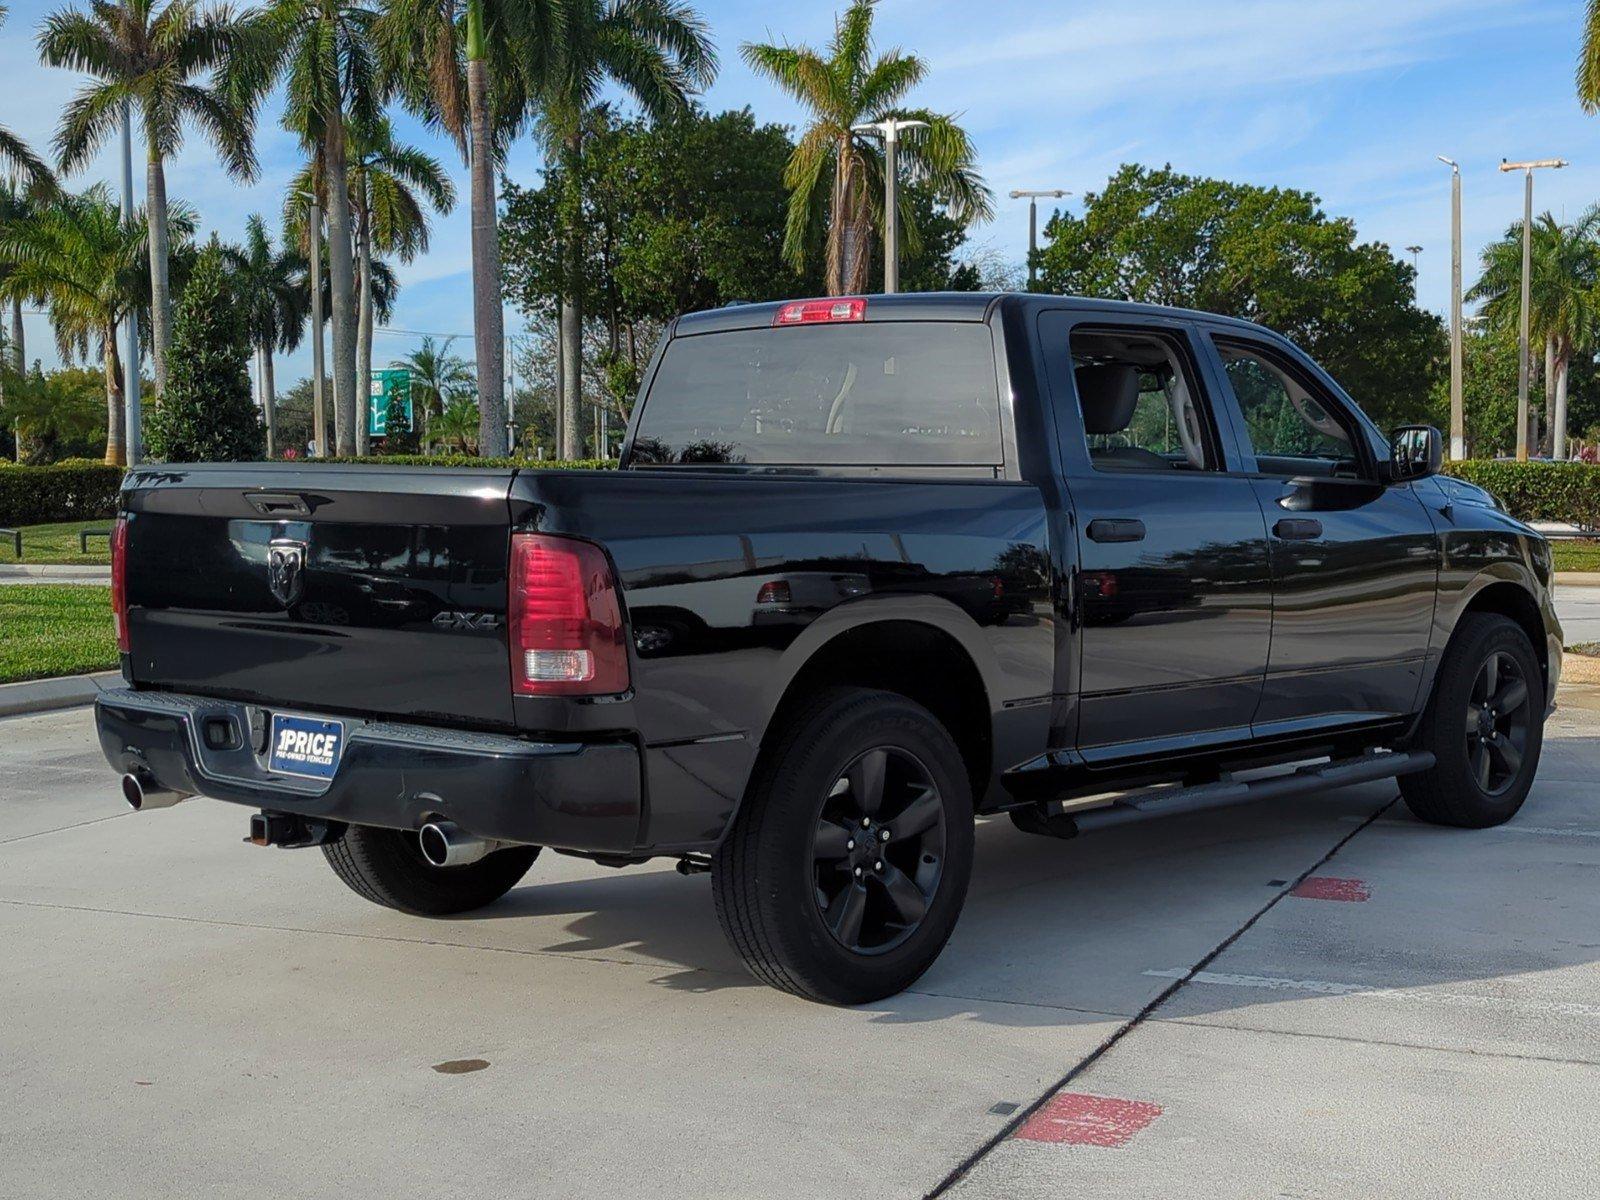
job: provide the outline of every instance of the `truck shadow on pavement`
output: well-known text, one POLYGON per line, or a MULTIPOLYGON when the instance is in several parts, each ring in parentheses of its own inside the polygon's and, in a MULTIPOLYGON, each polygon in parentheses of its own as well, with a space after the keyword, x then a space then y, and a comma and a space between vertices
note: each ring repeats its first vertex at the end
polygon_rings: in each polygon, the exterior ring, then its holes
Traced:
MULTIPOLYGON (((1373 989, 1454 989, 1469 994, 1515 992, 1521 977, 1592 963, 1600 950, 1600 892, 1592 885, 1600 866, 1600 816, 1591 803, 1600 737, 1551 738, 1533 793, 1517 820, 1499 830, 1439 829, 1414 820, 1388 783, 1162 820, 1065 841, 1022 834, 1004 816, 979 820, 976 865, 965 913, 946 951, 911 991, 867 1007, 882 1022, 960 1018, 1019 1027, 1088 1023, 1131 1017, 1252 920, 1250 934, 1208 966, 1212 975, 1183 989, 1183 1015, 1192 1016, 1373 989), (1293 893, 1296 880, 1336 880, 1293 893)), ((665 967, 656 985, 690 993, 760 987, 720 937, 707 881, 656 869, 538 885, 543 858, 525 885, 469 921, 560 917, 563 939, 541 944, 538 951, 665 967)), ((772 993, 774 1004, 798 1003, 772 993)))

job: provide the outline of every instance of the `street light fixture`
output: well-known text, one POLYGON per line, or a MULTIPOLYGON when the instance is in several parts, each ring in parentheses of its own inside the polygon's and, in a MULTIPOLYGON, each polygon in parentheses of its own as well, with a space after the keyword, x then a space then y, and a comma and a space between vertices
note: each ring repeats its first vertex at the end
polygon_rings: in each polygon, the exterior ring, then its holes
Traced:
POLYGON ((1451 352, 1450 401, 1450 458, 1456 462, 1465 458, 1464 431, 1464 362, 1463 355, 1461 175, 1459 164, 1453 159, 1440 155, 1438 160, 1452 169, 1451 293, 1450 326, 1451 352))
POLYGON ((1070 191, 1058 189, 1048 190, 1018 190, 1009 192, 1010 199, 1029 198, 1029 237, 1028 288, 1030 292, 1034 289, 1037 273, 1035 258, 1037 251, 1037 199, 1042 198, 1061 199, 1071 195, 1070 191))
POLYGON ((928 122, 922 120, 890 118, 883 121, 853 126, 852 132, 865 135, 880 136, 884 139, 885 153, 884 278, 884 294, 895 294, 898 290, 898 260, 899 246, 897 200, 897 149, 900 132, 907 130, 928 127, 928 122))
POLYGON ((314 191, 297 192, 298 197, 306 201, 309 244, 308 262, 309 266, 313 335, 313 437, 315 444, 315 457, 327 457, 324 376, 323 313, 321 291, 321 213, 318 199, 314 191))
POLYGON ((1526 461, 1528 456, 1529 390, 1530 363, 1529 358, 1531 288, 1531 231, 1533 207, 1533 172, 1537 169, 1560 169, 1568 165, 1567 160, 1556 158, 1513 163, 1503 159, 1499 169, 1503 172, 1520 170, 1525 173, 1520 322, 1519 327, 1519 371, 1516 456, 1518 461, 1526 461))
POLYGON ((1413 265, 1414 273, 1419 272, 1419 256, 1424 248, 1420 245, 1409 245, 1404 249, 1413 256, 1413 265))

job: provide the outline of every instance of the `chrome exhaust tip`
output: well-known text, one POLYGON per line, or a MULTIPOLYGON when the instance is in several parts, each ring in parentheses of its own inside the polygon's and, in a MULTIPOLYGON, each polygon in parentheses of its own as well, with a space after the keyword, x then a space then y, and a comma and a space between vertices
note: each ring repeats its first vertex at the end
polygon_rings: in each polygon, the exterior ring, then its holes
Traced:
POLYGON ((462 830, 451 821, 441 820, 425 824, 419 831, 419 843, 422 855, 429 864, 436 867, 449 867, 464 866, 477 862, 501 847, 502 843, 474 836, 462 830))
POLYGON ((192 794, 165 788, 159 785, 153 776, 145 772, 130 772, 121 777, 122 796, 131 810, 135 812, 170 807, 190 797, 192 794))

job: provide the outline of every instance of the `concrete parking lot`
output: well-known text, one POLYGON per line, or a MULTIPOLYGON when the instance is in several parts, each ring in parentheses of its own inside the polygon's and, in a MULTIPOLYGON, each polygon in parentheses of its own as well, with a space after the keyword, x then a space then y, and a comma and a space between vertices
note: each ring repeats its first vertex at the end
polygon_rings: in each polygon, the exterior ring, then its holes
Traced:
POLYGON ((1535 791, 1519 820, 1497 832, 1446 831, 1414 823, 1386 785, 1149 824, 1063 843, 1019 834, 1003 819, 982 822, 972 900, 948 951, 911 993, 861 1010, 823 1009, 754 985, 722 944, 705 877, 681 878, 666 865, 619 872, 548 854, 504 902, 472 918, 426 922, 372 907, 343 889, 316 851, 266 851, 242 844, 247 810, 200 799, 160 813, 125 814, 93 742, 87 709, 0 720, 0 1146, 0 1195, 13 1196, 920 1196, 941 1188, 966 1196, 1592 1196, 1600 1185, 1600 823, 1594 781, 1600 762, 1600 691, 1565 690, 1535 791))

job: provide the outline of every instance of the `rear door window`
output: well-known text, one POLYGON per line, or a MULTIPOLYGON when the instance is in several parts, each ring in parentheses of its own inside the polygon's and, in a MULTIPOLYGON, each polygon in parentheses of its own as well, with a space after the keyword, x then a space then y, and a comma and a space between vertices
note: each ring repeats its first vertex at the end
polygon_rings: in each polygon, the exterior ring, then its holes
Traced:
POLYGON ((633 445, 633 460, 642 463, 725 463, 777 465, 999 465, 1002 461, 998 390, 991 334, 985 324, 946 322, 876 322, 738 330, 675 338, 667 347, 644 404, 633 445))

